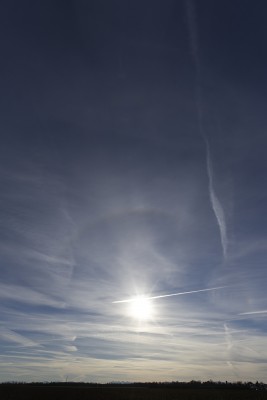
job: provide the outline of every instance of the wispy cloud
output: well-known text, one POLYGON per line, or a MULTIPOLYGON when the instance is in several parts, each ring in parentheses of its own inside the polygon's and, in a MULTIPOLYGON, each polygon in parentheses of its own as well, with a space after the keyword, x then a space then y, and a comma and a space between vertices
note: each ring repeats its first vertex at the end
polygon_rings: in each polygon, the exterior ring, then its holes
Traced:
POLYGON ((30 288, 23 286, 16 285, 0 284, 0 297, 2 300, 8 300, 18 302, 21 304, 43 305, 62 308, 66 305, 63 300, 58 300, 53 296, 44 294, 39 291, 36 291, 30 288))
POLYGON ((5 341, 18 344, 19 346, 28 347, 39 346, 39 343, 27 337, 9 329, 1 327, 0 330, 0 339, 5 341))

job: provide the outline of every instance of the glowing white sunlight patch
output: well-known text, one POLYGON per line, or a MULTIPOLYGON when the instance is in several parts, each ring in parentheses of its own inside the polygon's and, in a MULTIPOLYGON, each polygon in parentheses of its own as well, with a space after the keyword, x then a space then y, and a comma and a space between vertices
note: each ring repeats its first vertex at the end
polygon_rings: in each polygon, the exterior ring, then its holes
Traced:
POLYGON ((129 314, 134 318, 141 320, 148 320, 152 318, 153 316, 153 309, 151 301, 147 298, 145 297, 139 296, 131 300, 129 307, 129 314))

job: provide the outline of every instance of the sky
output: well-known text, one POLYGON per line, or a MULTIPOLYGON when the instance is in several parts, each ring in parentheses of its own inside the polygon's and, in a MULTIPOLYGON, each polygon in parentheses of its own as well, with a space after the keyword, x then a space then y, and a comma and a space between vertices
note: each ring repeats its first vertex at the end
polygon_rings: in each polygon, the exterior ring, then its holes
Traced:
POLYGON ((266 27, 267 5, 265 0, 133 0, 44 0, 10 0, 0 4, 0 83, 1 89, 0 210, 0 381, 188 381, 193 380, 266 381, 267 365, 267 330, 266 263, 267 241, 266 131, 267 77, 266 27))

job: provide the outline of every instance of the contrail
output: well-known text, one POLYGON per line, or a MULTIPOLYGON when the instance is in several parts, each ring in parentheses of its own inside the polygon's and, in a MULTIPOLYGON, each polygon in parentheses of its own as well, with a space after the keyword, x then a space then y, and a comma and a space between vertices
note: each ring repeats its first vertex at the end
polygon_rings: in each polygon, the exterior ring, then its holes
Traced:
POLYGON ((223 209, 221 204, 217 196, 216 195, 214 188, 213 179, 213 171, 210 153, 209 143, 207 139, 208 138, 204 138, 206 144, 207 164, 207 170, 209 185, 209 194, 212 207, 215 216, 219 227, 221 242, 224 257, 226 258, 227 254, 227 234, 225 218, 223 209))
POLYGON ((248 315, 259 314, 263 314, 267 313, 267 310, 262 310, 260 311, 255 311, 240 313, 237 315, 248 315))
POLYGON ((200 75, 200 60, 198 46, 198 40, 196 18, 196 14, 193 0, 185 0, 185 5, 191 50, 194 64, 196 77, 196 100, 198 119, 198 124, 199 132, 205 142, 206 152, 206 160, 209 190, 209 195, 212 208, 219 227, 221 243, 224 259, 227 255, 227 233, 225 217, 223 208, 214 190, 213 171, 211 159, 209 142, 206 134, 204 130, 202 102, 202 96, 200 75))
MULTIPOLYGON (((145 300, 149 300, 163 298, 183 295, 196 293, 210 291, 222 289, 227 287, 225 286, 220 286, 222 287, 218 287, 202 289, 191 291, 175 293, 163 295, 147 297, 140 297, 145 300)), ((136 301, 136 298, 129 298, 131 299, 127 299, 115 301, 111 302, 114 303, 128 303, 136 301)))

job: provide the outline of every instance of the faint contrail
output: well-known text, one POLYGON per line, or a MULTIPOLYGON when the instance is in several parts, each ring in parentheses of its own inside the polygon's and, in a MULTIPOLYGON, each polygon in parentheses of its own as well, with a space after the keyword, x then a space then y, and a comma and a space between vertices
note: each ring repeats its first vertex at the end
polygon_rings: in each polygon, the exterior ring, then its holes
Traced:
POLYGON ((188 27, 190 38, 190 43, 196 69, 199 70, 199 64, 198 45, 197 33, 196 16, 194 4, 192 0, 185 0, 185 4, 188 27))
MULTIPOLYGON (((141 297, 142 299, 147 300, 163 298, 183 295, 196 293, 210 291, 222 289, 227 287, 225 286, 220 286, 222 287, 218 287, 202 289, 191 291, 175 293, 163 295, 146 297, 141 297)), ((113 303, 127 303, 136 301, 136 298, 129 298, 131 299, 127 299, 115 301, 111 302, 113 303)))
POLYGON ((190 42, 196 77, 196 100, 198 119, 198 126, 200 134, 205 142, 206 152, 206 159, 207 171, 209 186, 209 196, 213 211, 219 227, 220 236, 224 259, 227 255, 227 234, 225 217, 223 209, 218 197, 217 196, 214 189, 213 175, 213 171, 211 159, 209 142, 206 134, 204 130, 203 121, 202 96, 200 77, 200 62, 198 46, 198 40, 196 18, 196 14, 193 0, 185 0, 185 4, 187 19, 190 42))
POLYGON ((197 29, 196 18, 196 14, 194 4, 192 0, 185 0, 185 5, 187 21, 190 44, 194 67, 195 67, 196 99, 198 118, 199 127, 201 135, 203 135, 202 122, 201 90, 200 79, 200 61, 198 47, 197 29))

